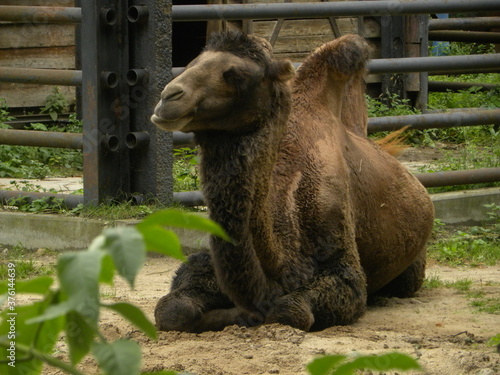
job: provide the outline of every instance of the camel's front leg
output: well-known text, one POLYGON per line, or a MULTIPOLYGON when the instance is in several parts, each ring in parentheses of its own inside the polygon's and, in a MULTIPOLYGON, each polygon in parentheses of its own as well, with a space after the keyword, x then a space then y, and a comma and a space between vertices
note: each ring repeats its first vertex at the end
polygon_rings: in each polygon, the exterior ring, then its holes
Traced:
POLYGON ((334 265, 320 265, 317 275, 310 283, 288 294, 274 300, 266 316, 265 322, 286 324, 306 331, 323 329, 335 325, 344 325, 352 323, 362 316, 366 309, 366 285, 365 276, 360 267, 354 267, 348 262, 340 262, 334 265))
POLYGON ((175 331, 198 332, 210 330, 220 330, 227 326, 248 320, 241 317, 244 312, 236 307, 220 290, 216 280, 209 253, 199 253, 190 256, 188 262, 182 265, 177 272, 172 285, 171 292, 160 299, 155 307, 155 317, 157 328, 164 331, 177 330, 175 331))

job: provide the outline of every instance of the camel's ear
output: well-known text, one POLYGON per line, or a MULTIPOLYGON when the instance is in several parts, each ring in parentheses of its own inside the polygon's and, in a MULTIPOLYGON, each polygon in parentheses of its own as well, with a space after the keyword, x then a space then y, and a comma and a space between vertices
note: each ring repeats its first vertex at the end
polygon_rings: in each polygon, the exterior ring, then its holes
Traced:
POLYGON ((270 66, 268 73, 269 78, 280 81, 285 82, 289 80, 294 77, 295 73, 295 69, 292 64, 289 60, 274 60, 270 66))

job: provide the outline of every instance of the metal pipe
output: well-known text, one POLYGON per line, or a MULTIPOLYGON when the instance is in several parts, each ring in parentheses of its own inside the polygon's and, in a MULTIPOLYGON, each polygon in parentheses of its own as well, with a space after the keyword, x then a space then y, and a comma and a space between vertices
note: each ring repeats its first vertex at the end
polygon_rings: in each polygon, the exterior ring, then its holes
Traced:
POLYGON ((127 148, 132 149, 142 149, 146 148, 149 144, 150 142, 150 138, 149 133, 145 131, 140 131, 142 132, 131 132, 126 135, 126 144, 127 148))
POLYGON ((434 19, 429 20, 429 30, 481 30, 493 28, 500 27, 500 17, 467 17, 463 18, 434 19))
POLYGON ((75 7, 56 7, 34 6, 10 6, 2 5, 0 8, 0 21, 31 23, 45 23, 72 24, 81 23, 82 17, 81 8, 75 7))
MULTIPOLYGON (((413 174, 426 188, 443 186, 462 185, 484 183, 496 182, 500 181, 500 168, 480 168, 482 169, 468 170, 453 171, 413 174)), ((202 206, 206 204, 202 192, 198 191, 192 191, 190 192, 186 192, 174 193, 174 201, 186 206, 202 206)))
POLYGON ((0 67, 0 82, 35 84, 49 85, 72 86, 81 86, 82 82, 82 71, 78 70, 66 70, 46 69, 24 68, 0 67))
MULTIPOLYGON (((412 129, 417 129, 442 128, 464 126, 473 126, 489 124, 500 124, 500 109, 496 110, 489 110, 471 109, 467 111, 444 113, 435 113, 415 115, 377 117, 372 117, 368 119, 368 132, 373 133, 383 131, 394 131, 406 126, 411 126, 412 129)), ((175 131, 173 134, 173 143, 175 147, 192 147, 195 145, 194 134, 175 131)))
POLYGON ((0 190, 0 203, 5 205, 9 205, 9 200, 23 198, 28 200, 28 203, 39 199, 48 198, 52 200, 56 199, 60 199, 67 208, 71 209, 76 207, 80 204, 83 204, 83 195, 63 194, 33 192, 12 191, 6 190, 0 190))
POLYGON ((415 14, 444 13, 462 11, 492 11, 498 9, 498 0, 415 0, 411 1, 401 0, 391 1, 348 1, 321 3, 301 3, 247 4, 203 5, 173 5, 172 10, 173 21, 233 20, 250 19, 281 19, 326 18, 332 16, 369 16, 415 14))
POLYGON ((482 169, 468 170, 452 171, 428 173, 415 174, 415 176, 426 188, 457 185, 465 185, 472 184, 496 182, 500 181, 500 168, 480 168, 482 169))
POLYGON ((83 135, 75 133, 55 132, 24 130, 0 129, 0 144, 26 146, 60 148, 83 149, 83 135))
POLYGON ((458 82, 438 81, 434 81, 428 80, 428 90, 434 92, 439 92, 456 91, 465 90, 473 88, 477 88, 479 92, 480 91, 490 91, 500 89, 500 85, 492 84, 488 84, 476 82, 458 82))
MULTIPOLYGON (((368 64, 368 72, 371 74, 394 73, 427 72, 442 72, 443 69, 450 73, 457 72, 472 72, 483 69, 500 69, 500 54, 488 54, 486 55, 473 55, 451 56, 427 57, 400 58, 382 59, 377 59, 371 60, 368 64)), ((173 79, 185 71, 185 67, 175 67, 172 69, 173 79)), ((295 68, 299 68, 301 63, 294 63, 295 68)))
POLYGON ((368 125, 368 130, 370 133, 382 131, 393 131, 401 128, 405 126, 409 126, 413 129, 441 128, 467 126, 496 124, 500 124, 500 109, 494 110, 480 110, 463 112, 441 113, 437 113, 417 115, 391 116, 387 117, 375 117, 369 118, 368 125))
POLYGON ((178 131, 174 131, 173 134, 173 145, 175 148, 188 147, 193 147, 195 144, 194 138, 194 134, 192 133, 185 133, 178 131))
POLYGON ((202 206, 206 205, 204 197, 202 192, 200 191, 191 191, 187 192, 174 192, 173 195, 173 201, 177 203, 179 203, 185 206, 202 206))
POLYGON ((446 72, 466 71, 473 72, 478 69, 498 69, 500 66, 500 54, 488 54, 486 55, 475 55, 427 57, 398 58, 388 59, 379 59, 373 60, 368 64, 368 69, 371 74, 392 73, 427 72, 448 71, 446 72))
POLYGON ((487 32, 465 31, 458 31, 438 30, 436 31, 429 31, 428 36, 428 40, 433 41, 443 41, 464 42, 487 43, 500 44, 500 33, 496 32, 487 32))

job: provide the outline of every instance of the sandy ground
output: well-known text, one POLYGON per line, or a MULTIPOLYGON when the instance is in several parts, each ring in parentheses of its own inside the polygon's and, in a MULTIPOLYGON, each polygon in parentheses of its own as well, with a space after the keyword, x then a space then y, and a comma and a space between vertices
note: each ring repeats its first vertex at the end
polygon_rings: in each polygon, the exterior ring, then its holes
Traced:
MULTIPOLYGON (((277 374, 287 375, 306 374, 305 365, 317 356, 324 354, 367 354, 399 351, 410 355, 419 360, 426 374, 453 375, 467 374, 488 375, 500 374, 500 355, 495 347, 487 344, 488 339, 500 332, 500 316, 477 311, 463 293, 450 288, 438 288, 421 290, 416 297, 409 299, 383 299, 369 309, 365 316, 351 326, 334 327, 318 332, 306 333, 287 326, 270 325, 247 329, 234 326, 228 327, 223 332, 208 332, 200 334, 173 332, 160 332, 158 341, 151 340, 114 313, 104 311, 100 328, 108 339, 129 338, 138 342, 143 350, 143 367, 144 371, 173 370, 201 375, 277 374)), ((139 306, 152 320, 155 302, 168 291, 173 274, 179 263, 173 260, 161 258, 151 258, 141 271, 133 292, 122 280, 117 280, 114 288, 107 287, 101 291, 104 299, 111 301, 127 300, 139 306)), ((491 296, 500 294, 500 266, 493 267, 477 268, 452 268, 437 266, 428 267, 428 275, 447 281, 468 279, 473 280, 473 289, 482 291, 491 296)), ((96 374, 97 370, 91 359, 85 359, 80 366, 84 374, 96 374)), ((66 347, 62 339, 58 346, 57 356, 63 360, 66 356, 66 347)), ((46 368, 44 374, 62 374, 57 370, 46 368)))
MULTIPOLYGON (((143 349, 143 371, 173 370, 200 375, 280 374, 285 375, 306 374, 305 365, 316 357, 325 354, 378 354, 399 351, 418 359, 428 375, 500 375, 500 355, 495 347, 487 344, 488 339, 500 332, 500 316, 481 312, 472 306, 465 294, 450 288, 432 289, 424 289, 411 299, 384 299, 369 308, 367 313, 352 326, 334 327, 318 332, 306 333, 287 326, 273 325, 262 326, 249 329, 232 326, 221 332, 208 332, 201 334, 193 334, 174 332, 160 332, 158 341, 151 340, 112 312, 102 311, 101 330, 109 340, 127 338, 137 341, 143 349)), ((179 264, 176 260, 161 258, 150 258, 138 277, 135 290, 131 290, 122 280, 117 279, 114 289, 106 286, 101 292, 106 302, 127 301, 139 306, 152 321, 156 301, 167 292, 175 270, 179 264)), ((481 290, 488 296, 498 296, 500 292, 500 266, 479 268, 452 268, 433 265, 428 268, 428 275, 446 281, 473 279, 473 290, 481 290)), ((399 159, 415 172, 423 165, 442 156, 441 150, 429 149, 407 149, 399 159)), ((71 179, 50 179, 35 182, 47 188, 55 188, 65 193, 81 188, 81 178, 71 179)), ((85 360, 80 364, 81 371, 88 375, 99 373, 91 358, 85 360)), ((62 338, 57 346, 56 356, 61 359, 67 359, 67 348, 62 338)), ((49 375, 62 374, 62 371, 46 367, 43 373, 49 375)), ((13 179, 0 180, 0 185, 8 186, 13 179)), ((41 258, 44 263, 55 260, 41 258)))

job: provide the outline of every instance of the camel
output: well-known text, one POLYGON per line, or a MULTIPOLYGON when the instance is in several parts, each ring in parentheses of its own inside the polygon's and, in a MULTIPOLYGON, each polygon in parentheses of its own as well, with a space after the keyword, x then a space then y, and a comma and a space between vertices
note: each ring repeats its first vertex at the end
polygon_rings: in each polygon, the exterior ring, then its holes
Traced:
POLYGON ((281 323, 306 331, 353 323, 365 313, 368 296, 381 294, 402 297, 412 296, 421 286, 425 271, 426 243, 433 226, 433 206, 425 189, 411 173, 394 158, 366 137, 367 115, 363 79, 368 58, 368 46, 364 39, 355 35, 343 36, 320 47, 306 59, 296 73, 290 61, 273 60, 271 46, 263 39, 233 31, 213 35, 200 55, 187 66, 185 71, 166 86, 150 120, 160 128, 169 131, 193 132, 202 152, 200 168, 204 193, 211 219, 220 224, 232 239, 229 243, 217 237, 211 237, 210 249, 193 255, 178 269, 169 293, 159 300, 155 309, 157 329, 196 332, 221 329, 232 324, 252 326, 264 323, 281 323))

